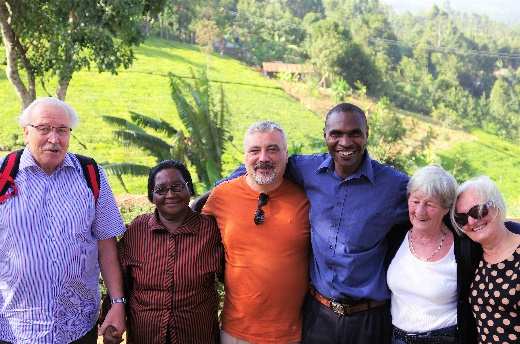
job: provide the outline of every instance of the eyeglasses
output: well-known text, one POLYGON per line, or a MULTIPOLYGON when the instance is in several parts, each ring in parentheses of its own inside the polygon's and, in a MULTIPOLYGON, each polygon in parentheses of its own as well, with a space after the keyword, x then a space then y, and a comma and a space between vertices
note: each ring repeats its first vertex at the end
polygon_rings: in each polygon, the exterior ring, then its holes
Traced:
POLYGON ((489 201, 488 203, 473 206, 465 213, 454 213, 454 219, 457 224, 462 227, 468 223, 468 216, 469 216, 477 220, 481 219, 488 215, 489 211, 489 208, 493 206, 493 202, 489 201))
POLYGON ((268 195, 264 193, 260 193, 258 199, 258 204, 254 217, 254 223, 257 225, 263 224, 265 220, 265 214, 263 209, 261 208, 264 206, 268 203, 269 197, 268 195))
POLYGON ((174 193, 180 193, 186 190, 187 186, 187 183, 181 184, 183 183, 178 183, 180 184, 173 184, 169 186, 163 185, 156 186, 153 191, 156 194, 161 195, 165 195, 169 192, 167 191, 171 191, 174 193))
POLYGON ((71 128, 64 126, 56 127, 48 125, 35 125, 29 124, 28 126, 35 128, 40 135, 48 135, 53 129, 60 136, 65 136, 69 134, 72 130, 71 128))

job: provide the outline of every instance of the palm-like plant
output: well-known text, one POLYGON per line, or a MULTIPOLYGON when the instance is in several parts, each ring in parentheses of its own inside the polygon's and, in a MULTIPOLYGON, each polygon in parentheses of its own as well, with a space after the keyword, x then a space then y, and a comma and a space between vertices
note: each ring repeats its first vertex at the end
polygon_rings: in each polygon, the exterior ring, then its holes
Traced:
POLYGON ((226 141, 231 139, 225 126, 226 115, 228 112, 224 97, 223 87, 220 86, 217 98, 212 94, 206 72, 202 71, 196 75, 192 70, 193 85, 178 77, 170 74, 171 95, 179 115, 189 134, 188 147, 186 154, 190 162, 195 166, 199 179, 209 188, 222 176, 221 159, 226 141))
MULTIPOLYGON (((131 121, 111 116, 102 116, 105 121, 120 128, 114 132, 114 136, 123 143, 138 147, 155 158, 157 162, 168 159, 187 160, 194 166, 199 180, 208 190, 221 176, 221 157, 224 152, 225 141, 232 139, 227 134, 225 123, 227 112, 227 107, 224 100, 224 93, 221 86, 217 98, 212 94, 206 72, 202 71, 197 75, 192 71, 192 76, 195 81, 191 84, 176 76, 170 74, 171 95, 181 119, 188 132, 187 136, 164 120, 159 120, 131 111, 131 121), (166 140, 145 131, 146 129, 166 135, 166 140)), ((111 163, 102 165, 108 172, 116 175, 126 191, 122 175, 126 174, 135 175, 147 175, 150 167, 131 163, 111 163)))

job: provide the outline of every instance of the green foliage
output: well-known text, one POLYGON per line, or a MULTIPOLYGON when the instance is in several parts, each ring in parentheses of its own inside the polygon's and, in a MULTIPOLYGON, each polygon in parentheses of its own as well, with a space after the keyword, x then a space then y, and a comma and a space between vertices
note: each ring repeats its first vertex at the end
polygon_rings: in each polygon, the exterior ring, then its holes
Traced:
POLYGON ((302 54, 298 46, 303 39, 303 30, 301 26, 301 19, 293 16, 291 12, 285 5, 285 1, 269 1, 263 2, 252 0, 238 0, 237 7, 237 13, 233 27, 233 34, 234 40, 238 42, 243 52, 242 57, 247 63, 258 65, 265 61, 282 60, 286 62, 300 62, 302 54))
POLYGON ((342 61, 349 59, 349 54, 351 46, 351 39, 350 32, 342 27, 337 22, 327 19, 323 19, 310 24, 309 29, 307 33, 306 48, 307 53, 310 57, 311 63, 313 63, 319 71, 322 77, 323 82, 337 78, 342 75, 342 61))
POLYGON ((403 141, 410 134, 405 127, 403 121, 396 112, 390 109, 390 103, 388 99, 383 97, 377 105, 374 111, 369 114, 369 145, 371 155, 382 162, 393 166, 404 171, 409 172, 426 161, 426 155, 434 135, 431 129, 424 135, 420 139, 416 144, 404 146, 403 141))
MULTIPOLYGON (((155 158, 156 163, 170 159, 184 161, 188 160, 195 167, 199 181, 203 183, 206 189, 210 188, 216 181, 222 177, 222 163, 221 158, 225 151, 225 143, 231 139, 226 128, 226 117, 229 116, 222 87, 220 87, 218 96, 213 94, 205 70, 197 74, 192 72, 193 85, 180 78, 170 74, 171 95, 181 119, 188 132, 186 136, 182 130, 178 130, 168 122, 162 119, 156 119, 131 111, 131 121, 116 117, 108 116, 102 116, 105 121, 120 128, 113 132, 114 136, 125 145, 135 146, 155 158), (152 130, 154 134, 147 133, 145 129, 152 130), (159 134, 166 136, 166 140, 160 137, 159 134)), ((128 162, 124 163, 109 163, 103 165, 107 170, 117 176, 125 188, 122 175, 127 174, 139 176, 148 175, 150 167, 128 162)))
POLYGON ((335 101, 338 103, 344 101, 344 99, 348 96, 352 94, 352 90, 348 84, 344 79, 340 78, 337 79, 332 82, 332 89, 334 96, 335 101))
POLYGON ((50 1, 35 0, 27 1, 9 1, 0 1, 0 24, 4 33, 3 37, 6 44, 14 47, 14 55, 7 54, 7 60, 14 79, 13 84, 26 107, 35 97, 35 84, 37 80, 44 86, 51 81, 56 81, 56 95, 60 98, 65 98, 68 86, 73 74, 82 69, 95 66, 99 72, 109 71, 116 74, 119 68, 128 68, 134 59, 132 47, 142 42, 144 37, 140 29, 143 14, 152 15, 158 12, 164 1, 136 0, 104 2, 92 1, 72 1, 68 0, 50 1), (25 83, 20 77, 21 67, 26 77, 25 83))
POLYGON ((485 123, 489 127, 494 127, 493 129, 502 136, 508 138, 520 138, 520 86, 520 82, 513 88, 505 79, 499 78, 494 85, 489 100, 489 106, 491 123, 485 123))
POLYGON ((189 134, 188 148, 185 153, 190 161, 195 167, 200 181, 209 189, 216 181, 222 177, 222 156, 225 151, 225 143, 231 139, 227 127, 227 119, 229 115, 222 85, 218 90, 218 95, 212 92, 206 71, 204 70, 195 75, 192 71, 193 85, 176 76, 170 74, 171 95, 181 119, 189 134))
POLYGON ((206 52, 213 52, 213 45, 221 38, 222 34, 220 30, 215 21, 208 19, 201 19, 195 23, 194 27, 195 31, 196 41, 206 52))

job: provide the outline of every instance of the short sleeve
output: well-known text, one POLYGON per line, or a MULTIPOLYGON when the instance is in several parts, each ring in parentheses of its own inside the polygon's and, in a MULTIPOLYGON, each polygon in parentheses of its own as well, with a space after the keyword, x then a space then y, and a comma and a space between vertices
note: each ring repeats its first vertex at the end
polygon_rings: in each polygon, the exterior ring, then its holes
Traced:
POLYGON ((302 156, 296 155, 291 155, 288 160, 288 162, 286 170, 286 177, 293 182, 301 186, 303 185, 303 176, 301 172, 299 164, 298 164, 301 157, 302 156))
POLYGON ((398 184, 396 195, 395 202, 394 224, 400 224, 407 223, 409 218, 408 213, 407 190, 408 178, 406 175, 402 175, 398 184))
POLYGON ((100 194, 96 206, 95 217, 92 226, 92 231, 95 237, 99 240, 103 240, 115 237, 121 235, 125 232, 126 228, 124 224, 118 208, 112 191, 109 185, 104 171, 100 165, 99 169, 100 175, 100 194))
POLYGON ((216 192, 214 188, 210 194, 202 210, 202 214, 213 216, 215 216, 216 210, 216 205, 218 196, 217 195, 218 191, 216 192))

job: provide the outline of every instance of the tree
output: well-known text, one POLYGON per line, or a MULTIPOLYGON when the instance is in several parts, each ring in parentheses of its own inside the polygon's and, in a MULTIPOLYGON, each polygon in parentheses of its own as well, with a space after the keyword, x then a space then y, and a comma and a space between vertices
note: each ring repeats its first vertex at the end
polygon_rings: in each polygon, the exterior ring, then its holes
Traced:
POLYGON ((320 83, 327 83, 341 76, 342 72, 342 61, 348 59, 351 40, 350 32, 342 27, 335 21, 328 19, 316 21, 308 26, 307 38, 305 43, 307 52, 310 58, 311 63, 316 66, 321 75, 321 79, 320 83))
POLYGON ((23 109, 36 98, 36 85, 39 81, 48 94, 47 84, 50 79, 56 79, 55 95, 61 99, 65 99, 68 87, 74 72, 95 65, 99 72, 108 71, 115 74, 120 67, 128 68, 134 59, 132 47, 140 43, 144 37, 140 29, 143 15, 154 16, 161 8, 165 0, 83 1, 61 0, 50 1, 38 0, 25 1, 13 0, 0 0, 0 24, 7 62, 7 76, 21 99, 23 109))
POLYGON ((243 57, 248 63, 259 65, 265 61, 281 60, 285 62, 301 62, 302 58, 302 53, 299 48, 299 44, 303 41, 304 32, 301 26, 301 20, 293 15, 286 5, 286 0, 257 1, 251 0, 239 0, 237 4, 237 15, 235 21, 234 34, 238 43, 244 51, 243 57))
MULTIPOLYGON (((228 110, 225 102, 222 86, 216 96, 212 91, 205 71, 196 75, 192 74, 195 83, 191 84, 178 77, 171 75, 170 82, 172 93, 172 98, 176 105, 178 113, 188 133, 176 128, 163 119, 159 120, 131 111, 131 121, 111 116, 103 116, 104 120, 120 128, 114 132, 114 136, 122 142, 139 148, 155 158, 157 163, 166 159, 188 160, 195 168, 199 180, 208 190, 221 176, 222 169, 221 158, 224 152, 226 142, 232 140, 225 127, 228 110), (153 131, 153 135, 147 131, 153 131)), ((109 163, 104 166, 109 173, 115 174, 124 186, 122 175, 126 174, 135 175, 148 175, 150 167, 131 163, 109 163)))
POLYGON ((512 87, 504 78, 499 78, 494 84, 490 95, 489 102, 490 118, 492 123, 486 124, 492 128, 500 135, 509 139, 518 140, 520 136, 520 105, 518 101, 519 94, 515 93, 520 91, 520 86, 512 87))

